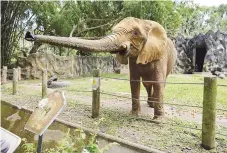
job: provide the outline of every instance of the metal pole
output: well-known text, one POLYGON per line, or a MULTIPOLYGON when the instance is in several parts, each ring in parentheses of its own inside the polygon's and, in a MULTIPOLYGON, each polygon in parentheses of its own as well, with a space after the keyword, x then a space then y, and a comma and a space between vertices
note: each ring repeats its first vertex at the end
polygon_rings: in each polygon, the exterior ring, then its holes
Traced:
POLYGON ((39 135, 38 141, 37 152, 37 153, 41 153, 42 151, 42 143, 43 135, 39 135))

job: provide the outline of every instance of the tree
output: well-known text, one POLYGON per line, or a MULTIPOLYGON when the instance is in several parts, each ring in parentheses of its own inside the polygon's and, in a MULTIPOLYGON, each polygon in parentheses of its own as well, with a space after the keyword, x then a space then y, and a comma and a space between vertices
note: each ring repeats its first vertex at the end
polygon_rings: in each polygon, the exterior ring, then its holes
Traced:
POLYGON ((219 30, 224 31, 226 32, 227 30, 227 5, 226 5, 223 4, 218 7, 207 7, 206 9, 207 15, 207 19, 205 21, 207 27, 208 25, 209 30, 211 29, 215 31, 219 30))
POLYGON ((16 49, 18 44, 18 40, 19 40, 23 33, 23 30, 18 30, 21 29, 22 29, 23 22, 21 21, 29 17, 29 14, 25 12, 27 4, 27 2, 23 1, 17 1, 19 2, 11 1, 1 1, 1 65, 9 65, 11 60, 12 56, 16 49))
POLYGON ((179 29, 178 28, 178 32, 188 37, 190 36, 191 37, 200 33, 205 33, 210 30, 216 31, 219 30, 223 31, 227 31, 226 25, 227 21, 227 5, 221 5, 217 7, 215 6, 209 7, 203 6, 199 6, 191 1, 179 1, 181 2, 176 2, 176 11, 179 12, 181 20, 181 25, 179 29))
POLYGON ((157 22, 164 26, 164 27, 170 35, 173 35, 176 31, 177 29, 180 25, 180 16, 179 14, 175 9, 174 3, 172 1, 166 0, 168 1, 125 1, 124 3, 124 7, 123 12, 124 10, 124 16, 131 16, 143 19, 152 20, 157 22))
POLYGON ((179 12, 181 21, 181 25, 178 31, 180 33, 186 36, 192 36, 196 34, 198 34, 198 32, 202 31, 203 26, 202 25, 204 20, 203 19, 205 15, 204 12, 201 7, 200 7, 191 1, 181 1, 180 3, 176 3, 176 10, 179 12))
MULTIPOLYGON (((204 33, 211 29, 214 30, 219 30, 227 31, 226 25, 227 21, 227 5, 221 5, 218 7, 202 7, 197 5, 190 1, 173 2, 172 0, 162 1, 143 1, 141 0, 131 1, 67 1, 57 0, 59 1, 15 1, 17 2, 9 1, 2 2, 2 16, 1 14, 2 22, 1 26, 2 34, 1 46, 2 52, 2 59, 3 63, 9 63, 13 56, 19 52, 16 52, 19 38, 21 38, 23 33, 28 30, 36 34, 62 36, 85 37, 89 39, 99 38, 110 33, 113 26, 124 18, 130 16, 160 22, 167 31, 169 36, 174 36, 178 32, 186 36, 192 36, 199 33, 204 33)), ((63 55, 69 54, 71 49, 51 46, 51 50, 56 54, 63 55)), ((35 43, 29 53, 36 53, 42 44, 35 43)), ((26 55, 26 51, 21 50, 25 56, 26 55)), ((82 52, 78 52, 80 55, 82 52)))

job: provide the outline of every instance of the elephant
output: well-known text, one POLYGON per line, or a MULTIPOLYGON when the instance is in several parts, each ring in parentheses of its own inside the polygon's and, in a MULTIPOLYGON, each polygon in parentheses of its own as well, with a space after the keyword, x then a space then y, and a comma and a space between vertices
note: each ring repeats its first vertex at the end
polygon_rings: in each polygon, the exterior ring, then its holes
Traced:
POLYGON ((141 112, 140 99, 140 87, 141 81, 138 81, 141 79, 144 86, 147 92, 148 97, 147 102, 150 107, 154 108, 154 115, 153 119, 163 118, 164 116, 163 100, 165 84, 167 77, 170 73, 175 63, 177 55, 177 52, 173 43, 167 36, 166 30, 158 23, 154 21, 140 19, 132 17, 127 17, 122 20, 118 23, 112 28, 112 33, 100 39, 96 40, 92 40, 82 39, 74 37, 61 37, 38 35, 34 35, 29 32, 26 32, 25 39, 29 41, 35 41, 43 43, 47 43, 53 45, 58 45, 68 47, 87 52, 108 52, 116 54, 116 59, 122 64, 129 64, 130 85, 131 89, 132 106, 131 113, 137 115, 141 112))

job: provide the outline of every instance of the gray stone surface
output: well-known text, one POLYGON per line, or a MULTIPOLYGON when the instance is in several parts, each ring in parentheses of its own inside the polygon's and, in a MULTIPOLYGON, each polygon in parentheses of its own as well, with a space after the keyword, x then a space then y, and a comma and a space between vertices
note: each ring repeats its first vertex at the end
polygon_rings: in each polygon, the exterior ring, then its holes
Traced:
POLYGON ((62 82, 58 81, 53 81, 49 86, 48 84, 48 88, 60 88, 68 86, 72 85, 71 84, 71 83, 67 81, 60 81, 62 82))
MULTIPOLYGON (((179 34, 176 38, 172 38, 175 44, 176 48, 178 52, 176 65, 173 72, 176 73, 184 73, 188 74, 198 72, 210 72, 215 75, 218 75, 215 73, 222 73, 227 72, 227 33, 222 32, 218 31, 217 32, 209 31, 205 34, 200 34, 192 38, 185 38, 183 35, 179 34)), ((103 72, 107 73, 112 72, 121 73, 121 66, 115 58, 111 56, 107 57, 77 56, 67 57, 54 55, 54 54, 39 53, 35 53, 30 55, 26 58, 18 58, 18 66, 22 67, 22 77, 27 78, 41 78, 41 70, 47 68, 49 76, 54 75, 62 77, 73 77, 77 76, 88 75, 92 73, 92 69, 99 68, 103 72)))
POLYGON ((178 56, 177 63, 175 68, 175 72, 182 73, 188 73, 201 72, 201 70, 204 72, 218 71, 221 72, 227 72, 227 34, 219 31, 215 32, 211 31, 209 31, 205 34, 200 34, 192 38, 185 38, 180 34, 173 40, 175 43, 176 48, 178 52, 178 56), (201 54, 205 54, 204 58, 199 58, 199 56, 204 56, 201 54), (204 59, 204 64, 203 62, 204 59))
POLYGON ((99 68, 101 72, 106 73, 114 72, 114 71, 119 69, 121 65, 117 62, 113 56, 104 57, 84 56, 70 56, 72 57, 58 56, 53 54, 39 53, 32 53, 34 54, 30 54, 27 58, 22 58, 22 57, 17 60, 17 65, 21 67, 22 69, 22 77, 25 78, 41 78, 43 69, 47 69, 48 73, 48 76, 54 75, 61 78, 66 78, 85 75, 92 75, 92 70, 96 68, 99 68))

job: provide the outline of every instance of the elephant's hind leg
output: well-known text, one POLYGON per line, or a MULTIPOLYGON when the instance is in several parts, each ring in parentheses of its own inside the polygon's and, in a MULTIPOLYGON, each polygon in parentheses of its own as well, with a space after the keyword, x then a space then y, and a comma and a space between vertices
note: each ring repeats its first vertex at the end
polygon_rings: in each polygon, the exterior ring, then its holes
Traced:
POLYGON ((152 85, 148 85, 148 86, 144 84, 144 86, 146 89, 148 97, 147 101, 147 105, 148 103, 149 107, 154 108, 154 102, 153 104, 154 99, 152 98, 153 94, 153 92, 152 85))

